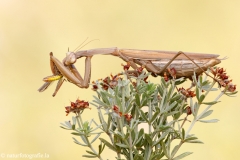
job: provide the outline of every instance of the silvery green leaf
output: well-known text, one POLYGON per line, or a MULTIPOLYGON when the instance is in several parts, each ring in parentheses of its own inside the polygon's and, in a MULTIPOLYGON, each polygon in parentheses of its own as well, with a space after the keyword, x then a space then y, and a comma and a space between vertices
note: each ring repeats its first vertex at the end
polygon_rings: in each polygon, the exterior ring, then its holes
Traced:
POLYGON ((143 156, 141 155, 135 155, 134 158, 134 160, 144 160, 143 156))
POLYGON ((96 103, 89 102, 89 103, 97 108, 101 107, 100 106, 95 104, 96 103))
POLYGON ((159 112, 155 112, 150 121, 150 123, 153 123, 156 119, 157 117, 158 119, 159 112))
POLYGON ((173 149, 171 153, 171 155, 175 155, 178 150, 179 146, 180 145, 176 145, 173 149))
POLYGON ((98 114, 99 120, 102 125, 102 129, 106 132, 108 129, 107 123, 106 122, 103 117, 101 110, 102 109, 98 109, 98 114))
POLYGON ((178 113, 180 113, 180 111, 174 111, 167 113, 166 116, 169 116, 174 115, 178 113))
POLYGON ((162 76, 161 79, 161 83, 166 89, 167 87, 167 86, 166 82, 162 76))
POLYGON ((157 144, 167 136, 170 131, 171 130, 166 130, 168 131, 163 132, 160 137, 160 138, 153 142, 153 146, 157 145, 157 144))
POLYGON ((200 95, 201 97, 199 90, 199 88, 196 88, 196 97, 198 101, 199 103, 200 101, 200 95))
POLYGON ((138 126, 137 125, 141 123, 139 120, 132 119, 131 122, 131 128, 134 129, 138 126))
POLYGON ((167 145, 163 142, 161 142, 161 145, 164 153, 167 158, 170 159, 170 156, 166 148, 168 147, 164 145, 167 145))
POLYGON ((101 106, 106 107, 110 107, 110 106, 104 103, 95 96, 93 96, 95 100, 92 101, 94 102, 101 106))
POLYGON ((205 98, 205 95, 201 95, 199 99, 199 103, 202 103, 205 98))
POLYGON ((218 119, 212 119, 210 120, 197 120, 204 123, 215 123, 219 121, 218 119))
POLYGON ((93 129, 91 129, 91 133, 92 132, 98 129, 103 125, 101 124, 97 126, 93 129))
POLYGON ((208 80, 204 80, 201 84, 202 87, 206 86, 210 86, 209 85, 210 82, 208 80))
POLYGON ((149 160, 150 159, 151 149, 149 145, 149 144, 145 145, 144 144, 145 149, 144 156, 144 160, 149 160))
MULTIPOLYGON (((196 101, 193 108, 195 115, 199 114, 198 113, 199 107, 200 106, 196 101)), ((191 107, 191 109, 192 109, 192 108, 191 107)))
POLYGON ((226 95, 230 97, 237 97, 232 95, 234 95, 239 92, 237 91, 233 91, 235 92, 225 92, 225 96, 226 95))
POLYGON ((170 100, 170 102, 176 101, 180 99, 182 96, 179 94, 175 94, 170 100))
POLYGON ((198 118, 201 119, 202 119, 212 114, 213 110, 209 110, 207 111, 200 117, 198 118))
POLYGON ((135 97, 137 106, 141 106, 139 94, 136 94, 135 97))
POLYGON ((114 151, 117 152, 116 148, 110 143, 104 139, 103 138, 99 138, 100 141, 104 143, 107 147, 110 147, 108 148, 114 151))
POLYGON ((142 139, 144 135, 144 129, 140 129, 138 136, 138 139, 133 143, 134 145, 140 142, 142 139))
POLYGON ((203 144, 203 142, 198 140, 192 140, 190 141, 186 141, 186 143, 196 143, 203 144))
POLYGON ((213 101, 211 102, 202 102, 201 104, 209 105, 213 105, 221 101, 213 101))
POLYGON ((186 138, 184 141, 186 142, 198 139, 197 137, 188 137, 190 138, 186 138))
POLYGON ((60 126, 61 128, 69 130, 72 130, 72 126, 70 122, 68 121, 63 122, 65 123, 59 123, 63 126, 60 126))
POLYGON ((199 87, 198 80, 197 82, 195 71, 194 74, 192 77, 193 81, 195 84, 195 86, 196 84, 198 88, 199 87))
POLYGON ((140 112, 141 117, 147 122, 149 122, 145 114, 142 110, 139 110, 140 112))
POLYGON ((102 134, 100 133, 96 135, 94 139, 90 142, 91 144, 102 134))
POLYGON ((185 138, 185 131, 183 127, 182 129, 182 133, 181 131, 182 136, 182 140, 186 139, 185 138))
POLYGON ((121 143, 116 143, 116 145, 122 148, 128 148, 126 149, 130 148, 126 145, 121 143))
POLYGON ((85 133, 77 132, 72 132, 71 134, 78 136, 83 135, 85 135, 85 133))
POLYGON ((185 137, 188 138, 195 136, 194 135, 196 134, 190 134, 185 137))
POLYGON ((175 101, 163 111, 162 112, 164 113, 169 111, 177 105, 177 102, 175 101))
POLYGON ((116 135, 117 135, 122 139, 124 139, 125 136, 123 136, 125 135, 118 131, 115 131, 116 135))
POLYGON ((91 158, 96 158, 97 156, 86 155, 82 155, 82 157, 91 158))
POLYGON ((86 150, 87 153, 92 154, 90 155, 99 156, 91 151, 86 150))
POLYGON ((74 116, 72 116, 72 122, 74 126, 76 123, 76 117, 74 116))
POLYGON ((108 92, 111 94, 109 95, 115 96, 115 93, 113 89, 109 87, 108 90, 108 92))
POLYGON ((101 97, 104 103, 107 104, 108 107, 110 104, 109 99, 108 101, 108 97, 107 94, 106 96, 107 92, 99 92, 101 93, 101 97))
POLYGON ((209 85, 205 86, 204 86, 201 88, 205 91, 209 90, 210 89, 210 92, 211 91, 216 91, 220 89, 216 88, 212 88, 211 89, 210 88, 211 86, 209 85))
POLYGON ((88 145, 80 143, 78 140, 73 137, 72 138, 74 139, 74 143, 75 143, 82 146, 88 146, 88 145))
POLYGON ((152 146, 153 141, 152 140, 152 139, 149 134, 145 134, 145 137, 150 146, 152 146))
MULTIPOLYGON (((162 157, 164 157, 164 153, 162 151, 161 154, 159 152, 160 155, 154 159, 152 160, 162 160, 162 157)), ((154 155, 153 159, 155 157, 154 155)))
POLYGON ((81 135, 80 136, 80 137, 85 144, 88 144, 88 141, 87 141, 85 136, 81 135))
POLYGON ((103 152, 103 151, 105 147, 105 143, 103 146, 102 144, 102 142, 98 147, 99 151, 98 149, 99 153, 98 151, 99 155, 103 152))
POLYGON ((172 159, 173 160, 179 160, 193 153, 194 152, 187 152, 180 154, 180 155, 172 159))

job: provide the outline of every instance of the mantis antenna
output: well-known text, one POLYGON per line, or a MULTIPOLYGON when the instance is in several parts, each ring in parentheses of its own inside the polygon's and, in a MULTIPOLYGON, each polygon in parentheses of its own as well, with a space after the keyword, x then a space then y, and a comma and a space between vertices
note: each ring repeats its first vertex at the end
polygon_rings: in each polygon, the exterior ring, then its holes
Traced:
POLYGON ((79 50, 91 42, 96 40, 100 40, 98 39, 94 39, 90 41, 85 44, 84 44, 87 40, 89 38, 87 38, 73 51, 75 52, 79 50))

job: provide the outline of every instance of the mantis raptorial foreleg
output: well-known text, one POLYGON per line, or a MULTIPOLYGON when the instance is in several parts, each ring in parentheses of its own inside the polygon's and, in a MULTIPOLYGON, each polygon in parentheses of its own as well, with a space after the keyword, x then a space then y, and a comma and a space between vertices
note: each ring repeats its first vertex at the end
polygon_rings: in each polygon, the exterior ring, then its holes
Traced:
POLYGON ((85 65, 85 72, 84 79, 82 78, 80 74, 77 70, 73 64, 71 64, 68 66, 63 65, 60 61, 53 56, 52 51, 50 54, 50 63, 51 69, 53 73, 53 76, 49 76, 44 78, 45 82, 38 90, 40 92, 42 92, 47 89, 52 82, 56 80, 58 80, 58 83, 54 92, 52 96, 55 96, 63 83, 65 79, 62 77, 64 77, 69 81, 72 83, 73 83, 79 87, 84 88, 88 88, 91 74, 91 56, 87 57, 86 56, 85 65), (59 76, 59 78, 52 78, 55 76, 59 76))

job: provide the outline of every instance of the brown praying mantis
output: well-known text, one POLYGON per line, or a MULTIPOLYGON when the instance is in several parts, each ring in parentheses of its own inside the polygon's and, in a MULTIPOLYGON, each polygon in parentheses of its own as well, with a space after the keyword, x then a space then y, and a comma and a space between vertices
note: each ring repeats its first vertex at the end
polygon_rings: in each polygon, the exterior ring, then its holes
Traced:
POLYGON ((53 75, 46 77, 43 79, 45 82, 43 86, 38 89, 39 92, 42 92, 48 88, 48 87, 53 81, 58 80, 57 86, 52 96, 55 96, 65 79, 81 88, 88 88, 89 86, 91 74, 91 60, 92 56, 100 54, 105 55, 109 55, 116 56, 127 62, 132 68, 136 70, 138 68, 137 64, 144 67, 155 76, 162 76, 166 73, 168 68, 173 68, 177 71, 175 77, 178 78, 182 77, 191 78, 194 73, 198 75, 204 72, 207 75, 214 79, 216 79, 209 75, 206 71, 209 67, 213 67, 221 62, 221 60, 217 58, 220 55, 212 54, 191 53, 185 52, 181 52, 154 50, 148 50, 126 49, 119 49, 116 47, 111 48, 102 48, 87 50, 83 50, 75 52, 68 52, 65 58, 61 62, 50 53, 50 64, 53 75), (83 79, 82 77, 73 64, 77 61, 77 59, 85 57, 85 74, 83 79))

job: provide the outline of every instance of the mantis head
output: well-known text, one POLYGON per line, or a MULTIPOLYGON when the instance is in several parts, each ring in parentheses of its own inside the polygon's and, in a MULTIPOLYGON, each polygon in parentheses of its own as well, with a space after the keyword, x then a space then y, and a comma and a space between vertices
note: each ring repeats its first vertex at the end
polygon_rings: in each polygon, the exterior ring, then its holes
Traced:
POLYGON ((67 66, 72 64, 75 63, 77 59, 75 53, 73 52, 68 52, 67 51, 66 56, 63 61, 64 65, 68 65, 67 66))

